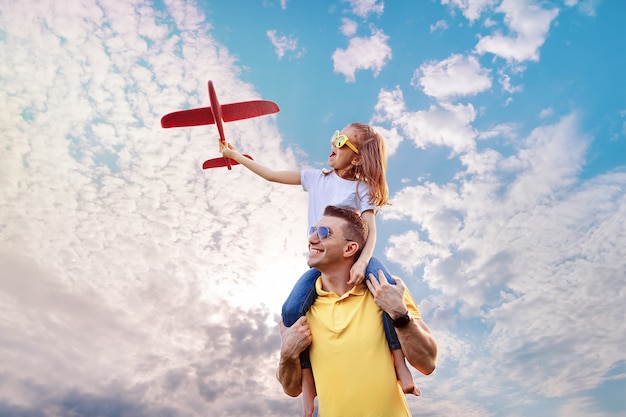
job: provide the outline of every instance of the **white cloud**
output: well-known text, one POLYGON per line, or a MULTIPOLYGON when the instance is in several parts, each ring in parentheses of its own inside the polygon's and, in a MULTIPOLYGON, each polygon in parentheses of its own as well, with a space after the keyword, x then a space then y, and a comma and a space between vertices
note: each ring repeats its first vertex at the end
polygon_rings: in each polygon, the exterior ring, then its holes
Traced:
POLYGON ((499 25, 497 24, 499 23, 495 21, 488 17, 484 20, 483 25, 486 28, 488 28, 499 25))
POLYGON ((481 38, 475 48, 478 54, 492 53, 510 62, 539 61, 539 49, 545 41, 552 21, 559 13, 559 9, 543 9, 531 1, 504 0, 495 11, 504 14, 504 21, 510 32, 509 36, 499 33, 481 38))
POLYGON ((504 91, 508 92, 509 93, 515 93, 523 91, 523 87, 522 85, 514 86, 511 84, 511 80, 509 75, 504 73, 501 69, 498 72, 499 76, 498 80, 502 87, 504 91))
POLYGON ((468 172, 445 184, 428 183, 407 187, 392 196, 393 205, 382 213, 385 219, 410 219, 416 226, 390 239, 386 255, 408 271, 424 266, 424 280, 441 293, 424 302, 434 314, 436 327, 439 317, 444 321, 482 318, 491 329, 481 351, 471 350, 457 360, 469 366, 459 366, 455 375, 460 386, 471 384, 474 393, 496 389, 501 393, 540 393, 548 397, 575 395, 600 384, 607 372, 621 360, 620 342, 626 331, 622 318, 625 293, 613 290, 626 273, 626 254, 621 243, 626 237, 626 175, 623 171, 611 172, 587 181, 578 181, 589 139, 578 131, 577 115, 568 115, 555 124, 537 128, 521 143, 515 155, 504 157, 494 150, 467 153, 461 158, 468 172), (597 322, 603 322, 603 331, 597 332, 597 322), (589 344, 589 334, 593 334, 593 343, 589 344))
MULTIPOLYGON (((41 269, 29 258, 1 253, 0 291, 2 296, 0 327, 3 333, 0 351, 5 359, 2 366, 0 406, 8 416, 7 403, 13 413, 55 408, 63 414, 63 404, 72 403, 72 413, 86 415, 114 407, 142 416, 170 414, 187 415, 204 415, 207 409, 244 413, 251 406, 270 415, 263 401, 240 399, 223 403, 221 397, 236 398, 240 391, 253 387, 264 396, 277 398, 281 396, 270 372, 261 375, 251 369, 273 368, 279 342, 274 328, 266 323, 268 311, 260 309, 240 310, 222 302, 216 304, 202 296, 203 291, 191 283, 154 270, 151 279, 128 287, 121 299, 110 299, 110 288, 76 288, 76 284, 64 283, 62 277, 41 269), (228 362, 228 368, 246 370, 249 376, 233 379, 231 372, 221 372, 220 366, 228 362), (229 326, 213 321, 224 311, 228 311, 229 326), (231 368, 231 357, 237 357, 239 363, 231 368)), ((286 416, 296 411, 285 402, 286 416)), ((110 286, 120 284, 112 280, 110 286)))
POLYGON ((403 139, 396 128, 387 129, 387 128, 371 124, 374 129, 382 135, 385 141, 387 154, 390 158, 396 151, 399 145, 403 139))
POLYGON ((592 17, 596 15, 596 10, 600 4, 600 0, 565 0, 565 6, 571 7, 578 6, 579 11, 584 14, 592 17))
MULTIPOLYGON (((201 171, 202 160, 218 156, 215 126, 163 130, 158 123, 163 113, 208 104, 206 73, 210 73, 222 103, 259 98, 251 86, 238 80, 233 57, 206 35, 204 16, 187 3, 175 2, 167 14, 126 3, 63 7, 63 13, 51 13, 45 1, 25 5, 21 3, 3 6, 3 51, 10 50, 0 61, 0 101, 7 104, 0 113, 3 127, 0 174, 0 333, 0 355, 5 359, 0 366, 0 410, 24 415, 46 410, 64 415, 63 404, 74 403, 73 413, 87 415, 86 407, 118 406, 137 415, 294 415, 300 404, 286 400, 274 376, 278 342, 274 318, 299 272, 305 270, 305 216, 306 196, 299 188, 268 184, 242 169, 201 171), (249 389, 259 395, 247 400, 240 396, 249 389), (24 19, 7 19, 18 14, 24 19)), ((272 115, 225 125, 227 138, 247 152, 273 166, 288 168, 296 164, 292 149, 281 150, 280 137, 272 115)))
POLYGON ((540 111, 539 117, 543 119, 546 118, 550 117, 554 114, 554 110, 551 108, 546 108, 540 111))
POLYGON ((343 0, 350 4, 352 12, 356 15, 360 17, 365 18, 370 14, 382 15, 384 8, 384 2, 376 0, 343 0))
POLYGON ((374 120, 379 122, 396 119, 402 116, 406 112, 408 111, 404 101, 403 93, 398 85, 394 90, 388 91, 381 89, 378 96, 378 102, 375 108, 376 114, 374 120))
POLYGON ((355 35, 357 31, 358 25, 355 21, 347 18, 342 18, 342 24, 340 29, 342 34, 347 37, 350 37, 355 35))
POLYGON ((497 137, 503 137, 509 139, 513 139, 517 138, 517 128, 518 126, 514 123, 502 123, 497 125, 486 130, 480 132, 478 136, 479 139, 487 139, 497 137))
POLYGON ((336 49, 332 56, 334 64, 334 71, 344 75, 347 82, 355 82, 355 72, 358 70, 372 70, 376 77, 382 69, 391 58, 392 54, 390 46, 388 44, 388 36, 378 29, 372 27, 372 36, 368 37, 357 37, 350 39, 347 49, 336 49))
POLYGON ((464 105, 460 104, 456 105, 445 103, 430 106, 429 109, 412 112, 406 109, 402 92, 398 86, 392 91, 381 90, 375 109, 375 114, 372 120, 376 123, 387 123, 396 128, 404 137, 413 141, 416 147, 423 148, 434 145, 445 146, 450 148, 454 154, 468 151, 475 146, 474 140, 477 134, 471 125, 476 116, 476 112, 472 104, 464 105))
POLYGON ((436 31, 440 30, 442 31, 447 29, 448 27, 447 22, 444 20, 439 20, 434 24, 430 25, 430 32, 432 33, 436 31))
POLYGON ((434 61, 423 63, 415 73, 411 82, 413 86, 422 88, 425 94, 432 96, 440 100, 444 100, 455 97, 474 95, 491 88, 491 79, 489 75, 489 70, 482 68, 476 57, 456 54, 444 60, 438 62, 434 61))
MULTIPOLYGON (((418 233, 414 231, 409 231, 402 235, 392 236, 389 240, 389 245, 386 249, 385 254, 389 259, 393 260, 401 266, 406 272, 411 273, 418 267, 432 262, 436 259, 449 256, 447 249, 420 240, 418 233)), ((450 230, 455 230, 458 226, 449 224, 445 226, 453 226, 450 230)), ((390 220, 394 216, 389 216, 390 220)))
POLYGON ((497 0, 440 0, 443 5, 449 5, 457 7, 461 10, 464 16, 472 23, 480 18, 481 13, 486 9, 491 7, 497 3, 497 0))
POLYGON ((265 32, 267 36, 270 40, 275 48, 275 51, 279 59, 283 58, 287 52, 300 51, 294 55, 298 57, 302 55, 303 51, 301 50, 299 51, 297 38, 294 38, 283 35, 279 35, 276 30, 269 30, 265 32))

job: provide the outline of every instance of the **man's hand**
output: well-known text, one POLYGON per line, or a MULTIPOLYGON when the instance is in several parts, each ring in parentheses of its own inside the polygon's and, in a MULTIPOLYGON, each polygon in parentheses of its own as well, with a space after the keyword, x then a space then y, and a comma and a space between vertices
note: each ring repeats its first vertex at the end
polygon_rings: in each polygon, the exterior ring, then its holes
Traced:
POLYGON ((285 393, 290 396, 297 397, 302 391, 302 372, 299 357, 300 353, 306 349, 312 341, 311 332, 305 316, 298 319, 292 327, 285 327, 282 321, 280 323, 281 349, 280 358, 277 373, 277 377, 282 386, 285 393))
POLYGON ((311 333, 306 317, 307 316, 302 316, 290 327, 285 327, 281 319, 280 324, 281 346, 281 358, 295 360, 299 360, 300 353, 306 349, 310 344, 312 340, 311 333))
POLYGON ((396 281, 396 285, 393 285, 388 282, 383 272, 379 270, 378 273, 378 280, 373 274, 369 274, 369 277, 366 282, 369 290, 373 294, 375 303, 393 319, 394 319, 406 313, 407 309, 403 297, 405 289, 405 286, 401 280, 397 277, 393 277, 396 281))

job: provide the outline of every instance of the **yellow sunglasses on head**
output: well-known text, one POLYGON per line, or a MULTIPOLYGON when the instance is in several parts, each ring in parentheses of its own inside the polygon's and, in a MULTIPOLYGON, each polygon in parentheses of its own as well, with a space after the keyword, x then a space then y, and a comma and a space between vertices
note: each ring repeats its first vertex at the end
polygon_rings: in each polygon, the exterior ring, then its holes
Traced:
POLYGON ((335 131, 331 138, 331 143, 334 143, 335 147, 340 148, 344 146, 345 145, 353 151, 358 154, 359 152, 357 148, 351 143, 346 135, 341 133, 340 131, 335 131))

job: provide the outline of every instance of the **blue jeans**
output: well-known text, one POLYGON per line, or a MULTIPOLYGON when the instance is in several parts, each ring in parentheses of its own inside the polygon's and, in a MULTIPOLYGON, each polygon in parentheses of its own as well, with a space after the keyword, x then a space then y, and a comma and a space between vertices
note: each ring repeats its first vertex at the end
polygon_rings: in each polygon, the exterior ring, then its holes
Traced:
MULTIPOLYGON (((311 268, 301 276, 293 288, 282 308, 282 315, 284 326, 291 327, 301 316, 305 315, 314 302, 317 296, 315 288, 315 283, 320 274, 318 270, 311 268)), ((390 350, 400 349, 401 346, 389 315, 383 311, 383 322, 385 333, 389 346, 390 350)), ((378 271, 381 270, 390 284, 395 285, 396 283, 384 265, 376 258, 372 257, 366 269, 366 280, 371 272, 378 280, 378 271)), ((311 368, 308 348, 300 354, 300 360, 302 368, 311 368)))

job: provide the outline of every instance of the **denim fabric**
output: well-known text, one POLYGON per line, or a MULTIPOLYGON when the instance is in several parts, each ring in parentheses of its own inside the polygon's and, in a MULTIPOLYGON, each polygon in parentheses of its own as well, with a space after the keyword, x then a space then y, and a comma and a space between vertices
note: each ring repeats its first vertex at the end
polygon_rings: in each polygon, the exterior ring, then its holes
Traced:
MULTIPOLYGON (((390 350, 402 349, 398 338, 390 316, 385 312, 383 312, 383 322, 385 333, 389 346, 390 350)), ((378 281, 378 271, 381 270, 384 274, 388 282, 393 285, 396 285, 396 281, 391 276, 389 272, 383 264, 376 257, 372 257, 366 269, 366 279, 369 279, 369 273, 373 274, 378 281)))
MULTIPOLYGON (((315 283, 320 274, 318 270, 311 268, 301 276, 293 288, 282 308, 282 314, 283 322, 286 327, 290 327, 302 316, 304 316, 314 302, 317 295, 315 288, 315 283)), ((389 315, 383 312, 383 322, 385 333, 389 346, 390 350, 400 349, 401 346, 389 315)), ((376 258, 372 257, 366 270, 366 280, 371 272, 378 280, 378 270, 382 271, 390 284, 396 285, 395 281, 382 263, 376 258)), ((300 354, 300 359, 302 368, 311 368, 308 348, 300 354)))
POLYGON ((294 286, 290 294, 282 307, 282 312, 283 322, 286 327, 291 327, 301 316, 305 315, 315 300, 317 296, 315 288, 315 283, 317 279, 321 274, 318 270, 311 268, 303 274, 294 286))

